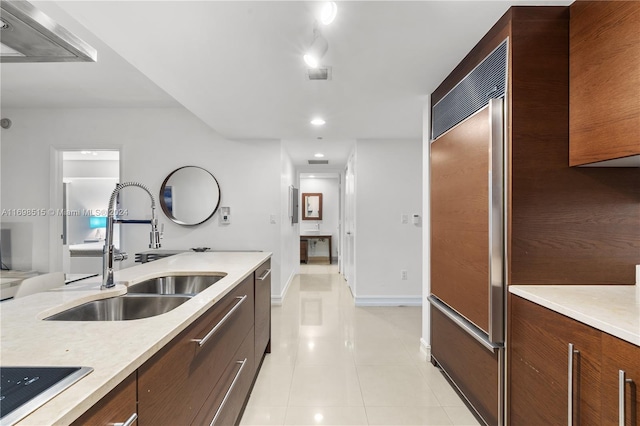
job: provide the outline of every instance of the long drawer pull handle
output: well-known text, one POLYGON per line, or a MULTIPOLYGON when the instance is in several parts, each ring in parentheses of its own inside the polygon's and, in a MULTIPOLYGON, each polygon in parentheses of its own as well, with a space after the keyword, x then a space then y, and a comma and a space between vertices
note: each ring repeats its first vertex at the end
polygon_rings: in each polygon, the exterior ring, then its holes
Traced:
POLYGON ((124 423, 115 423, 114 426, 132 426, 137 419, 138 417, 137 413, 134 412, 124 423))
POLYGON ((234 306, 202 339, 192 339, 193 342, 197 342, 200 347, 201 347, 218 331, 231 316, 240 306, 247 298, 247 295, 243 295, 245 296, 235 298, 240 300, 234 306))
POLYGON ((242 372, 242 371, 246 364, 247 358, 242 361, 237 361, 236 363, 241 365, 225 395, 212 420, 210 426, 214 425, 223 409, 242 372))
POLYGON ((627 383, 631 383, 634 381, 631 379, 626 379, 626 374, 624 370, 619 370, 619 426, 625 426, 625 414, 626 416, 625 409, 625 387, 627 383))
POLYGON ((269 269, 265 271, 262 276, 258 277, 257 279, 261 281, 265 280, 270 274, 271 273, 271 269, 269 269))
POLYGON ((573 426, 573 382, 574 358, 574 354, 579 354, 580 352, 574 349, 574 344, 570 343, 568 345, 568 426, 573 426))

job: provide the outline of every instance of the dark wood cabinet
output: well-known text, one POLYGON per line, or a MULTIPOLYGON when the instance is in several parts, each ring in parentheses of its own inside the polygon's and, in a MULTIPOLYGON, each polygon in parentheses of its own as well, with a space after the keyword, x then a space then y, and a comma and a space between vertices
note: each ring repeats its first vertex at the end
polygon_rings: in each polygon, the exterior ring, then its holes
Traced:
MULTIPOLYGON (((190 425, 200 411, 214 389, 214 385, 227 373, 227 368, 239 348, 254 325, 254 279, 253 273, 206 313, 138 369, 139 425, 167 425, 171 424, 190 425), (216 327, 218 327, 210 339, 198 343, 216 327)), ((253 357, 249 365, 252 369, 253 357)))
POLYGON ((500 385, 500 375, 497 370, 502 366, 498 362, 501 355, 498 351, 490 351, 458 326, 437 309, 431 308, 431 353, 434 360, 440 364, 480 415, 489 425, 498 424, 501 404, 498 402, 500 385))
MULTIPOLYGON (((512 7, 489 31, 431 95, 431 106, 435 105, 504 40, 508 39, 508 66, 506 104, 506 171, 507 233, 506 237, 507 283, 520 285, 569 284, 635 284, 635 265, 640 263, 640 216, 636 200, 640 199, 640 168, 587 168, 569 167, 569 30, 573 18, 568 7, 512 7)), ((640 68, 640 67, 608 68, 608 79, 598 86, 607 92, 609 83, 617 85, 621 77, 640 68)), ((639 102, 640 82, 627 92, 639 102)), ((640 2, 593 2, 619 4, 636 9, 640 2)), ((604 95, 589 99, 588 108, 603 100, 604 95)), ((628 139, 638 144, 639 123, 635 126, 636 136, 628 139)), ((576 7, 584 2, 578 1, 570 7, 576 7)), ((615 31, 616 25, 610 25, 608 30, 615 31)), ((468 233, 460 242, 466 244, 468 233)), ((640 121, 640 110, 634 116, 640 121)), ((635 38, 640 33, 635 27, 635 38)))
MULTIPOLYGON (((121 424, 132 418, 137 412, 136 371, 134 372, 79 418, 71 424, 77 426, 91 425, 93 426, 121 424)), ((131 425, 135 426, 138 424, 136 419, 131 425)))
POLYGON ((255 358, 254 367, 258 369, 265 353, 270 353, 271 323, 271 262, 267 259, 255 272, 255 344, 255 358))
POLYGON ((308 240, 300 238, 300 263, 303 263, 308 264, 308 240))
POLYGON ((509 424, 517 425, 538 424, 567 424, 569 413, 569 403, 571 395, 573 424, 588 425, 600 424, 601 416, 600 408, 601 332, 569 318, 516 296, 511 295, 510 299, 509 382, 509 424))
POLYGON ((640 59, 640 1, 576 1, 570 7, 570 165, 573 166, 640 155, 640 59))
POLYGON ((255 368, 254 361, 254 334, 252 329, 225 369, 225 372, 216 385, 193 422, 193 426, 206 425, 215 425, 224 426, 236 424, 245 402, 253 381, 255 368))
POLYGON ((640 347, 634 345, 604 333, 602 337, 602 367, 601 376, 602 384, 601 388, 602 398, 602 424, 609 425, 620 425, 619 395, 620 388, 624 388, 624 424, 629 426, 640 425, 640 398, 638 394, 640 385, 640 347), (622 369, 624 376, 619 373, 622 369))
POLYGON ((640 400, 637 389, 640 379, 640 347, 627 342, 514 295, 510 295, 510 322, 508 346, 509 360, 508 378, 509 382, 508 404, 509 424, 516 425, 543 424, 567 424, 569 409, 569 382, 572 375, 573 424, 586 425, 618 425, 620 420, 620 388, 624 395, 624 424, 631 426, 640 424, 640 400), (574 353, 571 353, 572 369, 569 360, 569 344, 573 344, 574 353), (622 378, 620 371, 625 371, 622 378))

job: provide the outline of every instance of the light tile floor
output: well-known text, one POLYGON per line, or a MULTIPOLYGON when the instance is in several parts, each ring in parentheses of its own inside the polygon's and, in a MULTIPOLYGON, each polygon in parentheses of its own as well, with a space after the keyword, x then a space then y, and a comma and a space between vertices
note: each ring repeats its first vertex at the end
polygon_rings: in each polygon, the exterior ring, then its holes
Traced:
POLYGON ((301 274, 294 279, 282 305, 272 307, 272 353, 266 356, 241 421, 242 425, 478 425, 477 421, 438 370, 425 360, 420 352, 421 320, 421 307, 355 307, 349 288, 334 265, 301 265, 301 274))

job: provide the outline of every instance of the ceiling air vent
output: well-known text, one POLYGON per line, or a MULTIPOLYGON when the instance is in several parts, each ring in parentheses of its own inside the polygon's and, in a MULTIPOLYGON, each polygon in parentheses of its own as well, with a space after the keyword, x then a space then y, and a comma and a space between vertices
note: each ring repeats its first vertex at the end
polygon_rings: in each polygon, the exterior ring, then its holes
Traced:
POLYGON ((308 75, 309 80, 331 80, 331 67, 322 67, 320 68, 309 68, 307 69, 308 75))
POLYGON ((330 162, 327 160, 308 160, 308 164, 311 165, 326 165, 330 162))

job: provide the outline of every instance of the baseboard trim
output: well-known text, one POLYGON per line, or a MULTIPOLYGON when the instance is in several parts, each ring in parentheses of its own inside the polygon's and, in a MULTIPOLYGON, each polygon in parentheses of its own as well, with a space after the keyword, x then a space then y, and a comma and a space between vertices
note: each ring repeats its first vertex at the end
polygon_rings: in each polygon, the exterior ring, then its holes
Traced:
POLYGON ((363 296, 357 296, 354 298, 355 306, 422 306, 422 296, 363 296))
POLYGON ((272 295, 271 298, 271 304, 277 306, 281 306, 291 284, 296 275, 296 274, 295 270, 290 276, 281 293, 281 294, 276 296, 272 295))
POLYGON ((420 340, 420 351, 421 355, 423 355, 425 359, 425 361, 429 361, 431 354, 431 349, 429 343, 422 338, 420 340))

